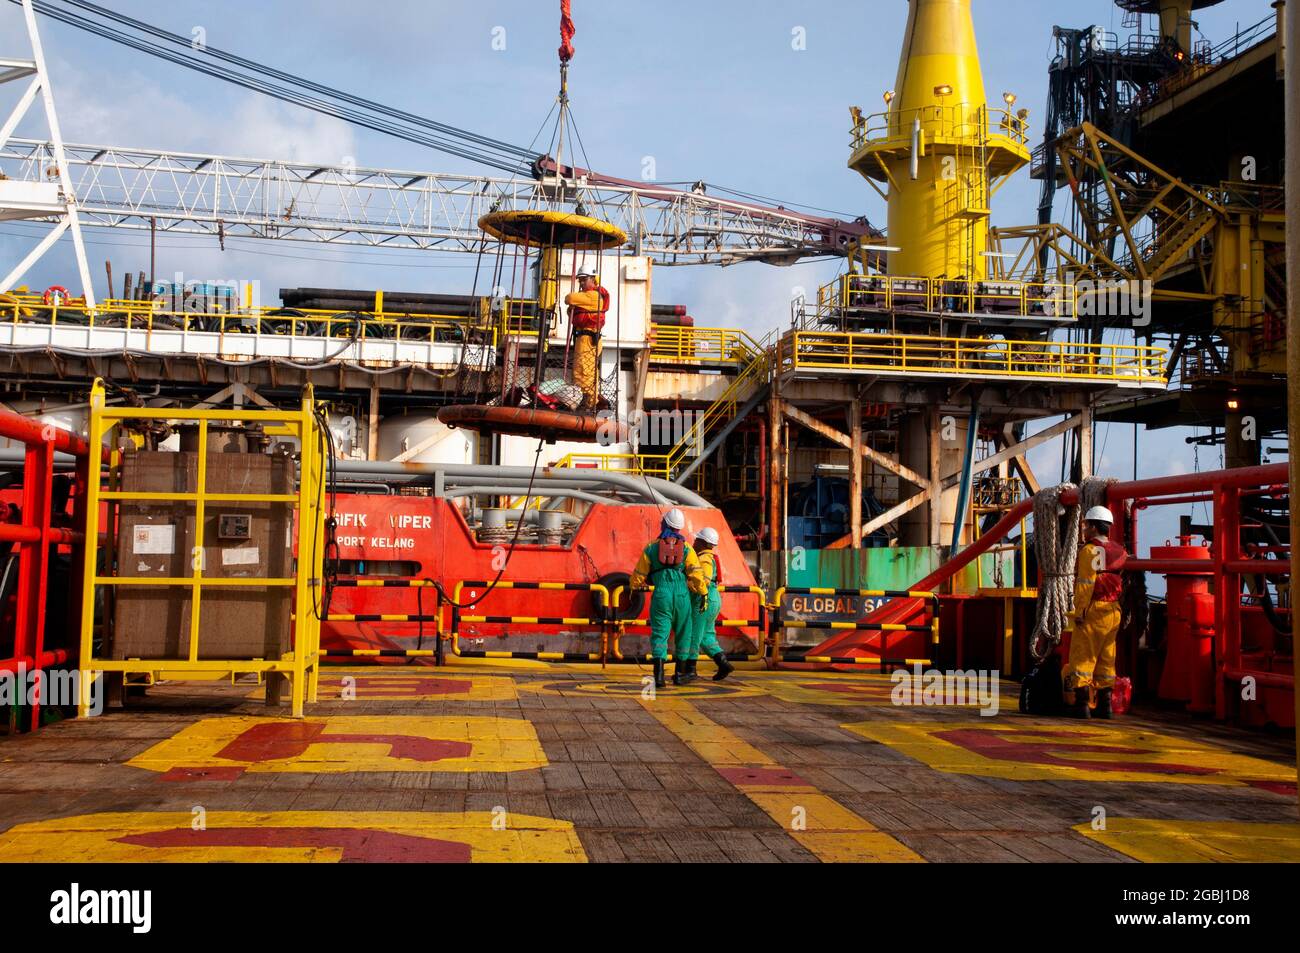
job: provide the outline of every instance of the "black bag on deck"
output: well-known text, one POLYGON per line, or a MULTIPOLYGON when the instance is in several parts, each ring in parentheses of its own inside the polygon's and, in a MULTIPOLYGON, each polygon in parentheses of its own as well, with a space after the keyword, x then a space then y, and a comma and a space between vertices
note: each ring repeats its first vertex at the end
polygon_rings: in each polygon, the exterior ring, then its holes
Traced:
POLYGON ((1019 712, 1029 714, 1047 716, 1059 715, 1064 708, 1061 660, 1054 650, 1024 677, 1021 683, 1019 703, 1019 712))

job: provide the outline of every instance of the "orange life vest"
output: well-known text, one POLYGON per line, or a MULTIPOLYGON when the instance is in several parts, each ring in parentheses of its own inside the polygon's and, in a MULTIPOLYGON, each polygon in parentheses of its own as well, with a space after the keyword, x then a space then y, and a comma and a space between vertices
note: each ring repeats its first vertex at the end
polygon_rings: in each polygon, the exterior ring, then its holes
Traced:
POLYGON ((610 303, 610 294, 603 286, 597 286, 596 290, 600 298, 600 306, 598 311, 579 310, 575 309, 572 313, 571 322, 575 330, 599 334, 603 329, 606 320, 606 316, 610 303))

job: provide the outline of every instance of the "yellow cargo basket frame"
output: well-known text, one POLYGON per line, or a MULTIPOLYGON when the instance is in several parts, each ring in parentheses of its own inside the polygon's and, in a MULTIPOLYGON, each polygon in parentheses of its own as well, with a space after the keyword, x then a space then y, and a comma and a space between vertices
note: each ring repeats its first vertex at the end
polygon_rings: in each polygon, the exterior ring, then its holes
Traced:
MULTIPOLYGON (((304 390, 300 410, 275 410, 143 408, 107 407, 104 383, 97 378, 91 390, 88 443, 93 448, 101 446, 107 433, 113 436, 110 446, 118 446, 118 431, 126 421, 197 422, 198 432, 196 491, 191 493, 126 492, 116 488, 122 452, 114 448, 110 463, 109 489, 103 486, 102 468, 92 466, 87 488, 80 645, 78 716, 90 714, 92 679, 114 673, 145 676, 147 684, 161 679, 194 680, 232 679, 247 673, 289 679, 293 717, 303 716, 304 701, 315 703, 320 661, 320 620, 317 607, 323 598, 323 557, 325 545, 323 498, 326 460, 323 435, 311 386, 304 390), (191 596, 187 658, 170 659, 103 659, 93 657, 94 611, 96 587, 123 585, 190 587, 191 596), (160 501, 192 503, 195 524, 190 576, 134 577, 113 574, 110 567, 100 576, 100 502, 160 501), (204 576, 204 507, 217 502, 290 504, 297 512, 297 557, 292 578, 204 576), (199 631, 203 589, 212 586, 293 587, 293 646, 277 659, 199 659, 199 631), (299 480, 294 494, 216 493, 207 492, 208 425, 212 421, 260 423, 267 434, 298 438, 300 446, 299 480)), ((110 552, 104 566, 112 567, 110 552)))

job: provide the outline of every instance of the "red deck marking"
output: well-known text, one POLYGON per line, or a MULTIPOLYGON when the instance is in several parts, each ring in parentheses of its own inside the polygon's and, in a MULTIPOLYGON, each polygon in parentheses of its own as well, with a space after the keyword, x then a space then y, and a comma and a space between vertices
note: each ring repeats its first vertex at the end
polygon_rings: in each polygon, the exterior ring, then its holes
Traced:
POLYGON ((1251 786, 1293 799, 1297 797, 1297 784, 1293 782, 1285 782, 1256 779, 1245 781, 1251 786))
POLYGON ((170 769, 159 777, 159 781, 183 782, 188 781, 234 781, 244 774, 244 769, 240 767, 181 767, 177 766, 170 769))
POLYGON ((387 744, 390 757, 432 762, 445 759, 468 757, 473 750, 470 742, 423 738, 406 735, 379 734, 326 734, 324 722, 273 722, 256 725, 245 731, 216 753, 218 757, 236 761, 263 762, 301 757, 312 744, 387 744))
POLYGON ((947 741, 990 759, 1027 763, 1055 765, 1102 771, 1138 771, 1162 774, 1181 774, 1210 775, 1218 772, 1217 768, 1170 763, 1123 761, 1096 761, 1062 757, 1055 753, 1072 751, 1117 754, 1155 754, 1145 749, 1108 745, 1035 740, 1021 741, 1010 736, 1020 736, 1035 739, 1045 735, 1072 738, 1080 735, 1064 731, 1036 730, 1025 732, 973 728, 948 730, 935 733, 935 737, 947 741))
POLYGON ((350 828, 273 827, 267 828, 233 827, 195 831, 188 827, 126 835, 114 839, 118 843, 157 848, 175 847, 207 849, 225 847, 254 848, 298 848, 343 849, 340 862, 467 863, 471 861, 471 847, 465 843, 420 837, 384 831, 350 828))
POLYGON ((755 785, 770 786, 789 786, 812 787, 810 783, 787 769, 759 766, 747 767, 731 767, 714 765, 715 770, 725 779, 737 786, 751 786, 755 785))

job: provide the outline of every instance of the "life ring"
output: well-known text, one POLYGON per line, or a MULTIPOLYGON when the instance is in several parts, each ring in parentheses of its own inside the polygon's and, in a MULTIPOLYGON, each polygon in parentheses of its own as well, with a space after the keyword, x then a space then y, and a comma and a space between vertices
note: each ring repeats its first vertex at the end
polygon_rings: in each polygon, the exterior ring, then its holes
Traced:
POLYGON ((58 306, 69 300, 71 296, 67 289, 59 285, 53 285, 46 289, 42 296, 42 300, 45 305, 55 305, 53 298, 57 293, 60 297, 58 306))
POLYGON ((454 405, 441 408, 438 413, 439 421, 449 426, 457 426, 482 432, 497 433, 540 438, 552 443, 558 440, 597 442, 607 445, 619 444, 628 438, 627 425, 610 417, 538 408, 510 407, 479 405, 454 405))

